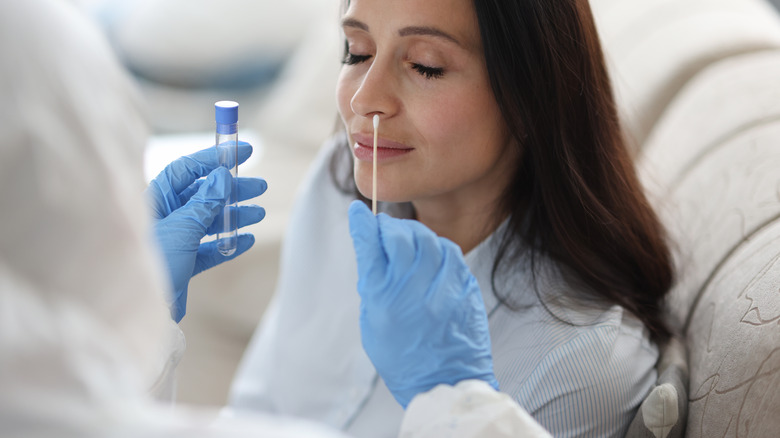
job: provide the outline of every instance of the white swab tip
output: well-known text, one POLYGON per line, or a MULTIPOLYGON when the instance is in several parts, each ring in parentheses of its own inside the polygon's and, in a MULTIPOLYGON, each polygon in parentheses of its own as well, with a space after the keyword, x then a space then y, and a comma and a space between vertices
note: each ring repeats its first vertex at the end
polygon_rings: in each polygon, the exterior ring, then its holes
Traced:
POLYGON ((379 123, 379 117, 378 115, 374 115, 373 118, 373 127, 375 130, 378 129, 379 123))

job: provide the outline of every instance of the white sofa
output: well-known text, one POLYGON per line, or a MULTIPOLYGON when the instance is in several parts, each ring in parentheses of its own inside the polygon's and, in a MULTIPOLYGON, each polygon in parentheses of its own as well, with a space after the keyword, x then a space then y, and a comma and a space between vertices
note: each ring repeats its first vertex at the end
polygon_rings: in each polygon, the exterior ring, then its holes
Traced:
POLYGON ((675 399, 664 401, 649 396, 640 413, 648 427, 631 428, 630 436, 749 437, 775 436, 780 428, 780 262, 780 20, 775 9, 762 0, 650 0, 637 1, 593 0, 626 128, 636 150, 638 166, 650 196, 674 239, 678 278, 669 298, 669 320, 680 331, 686 352, 676 364, 680 380, 675 399), (653 415, 652 403, 676 407, 676 412, 653 415))

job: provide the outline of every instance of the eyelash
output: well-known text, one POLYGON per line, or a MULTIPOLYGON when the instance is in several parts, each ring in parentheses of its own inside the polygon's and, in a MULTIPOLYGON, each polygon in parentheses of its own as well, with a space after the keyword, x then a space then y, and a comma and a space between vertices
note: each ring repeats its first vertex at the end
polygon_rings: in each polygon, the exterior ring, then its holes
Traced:
POLYGON ((429 67, 419 64, 412 64, 412 68, 427 79, 437 79, 442 77, 444 73, 444 68, 429 67))
POLYGON ((343 61, 344 64, 349 65, 355 65, 363 62, 371 58, 371 55, 356 55, 348 52, 345 57, 343 61))
MULTIPOLYGON (((411 68, 427 79, 436 79, 441 78, 444 74, 444 68, 430 67, 419 64, 413 63, 411 68)), ((366 61, 371 58, 371 55, 357 55, 348 52, 342 62, 346 65, 355 65, 366 61)))

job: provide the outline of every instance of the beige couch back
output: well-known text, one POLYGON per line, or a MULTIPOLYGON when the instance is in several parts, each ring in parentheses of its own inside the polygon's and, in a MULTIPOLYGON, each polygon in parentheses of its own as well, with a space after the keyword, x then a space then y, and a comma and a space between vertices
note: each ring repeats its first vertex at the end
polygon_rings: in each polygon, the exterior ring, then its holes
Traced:
POLYGON ((689 377, 685 434, 690 437, 774 437, 780 429, 780 18, 769 4, 761 0, 592 0, 613 77, 619 105, 630 137, 634 139, 641 176, 674 241, 678 278, 669 300, 669 321, 682 332, 688 352, 689 377))

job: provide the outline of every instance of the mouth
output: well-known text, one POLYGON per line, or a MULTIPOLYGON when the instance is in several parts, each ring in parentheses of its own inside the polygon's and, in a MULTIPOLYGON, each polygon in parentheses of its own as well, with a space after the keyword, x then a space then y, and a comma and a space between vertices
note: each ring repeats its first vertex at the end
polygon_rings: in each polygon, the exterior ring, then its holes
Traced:
MULTIPOLYGON (((380 138, 377 140, 377 162, 387 161, 407 154, 413 151, 414 148, 403 144, 380 138)), ((353 133, 352 137, 354 141, 353 153, 356 159, 363 161, 373 162, 374 157, 373 138, 373 134, 353 133)))

